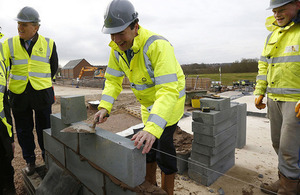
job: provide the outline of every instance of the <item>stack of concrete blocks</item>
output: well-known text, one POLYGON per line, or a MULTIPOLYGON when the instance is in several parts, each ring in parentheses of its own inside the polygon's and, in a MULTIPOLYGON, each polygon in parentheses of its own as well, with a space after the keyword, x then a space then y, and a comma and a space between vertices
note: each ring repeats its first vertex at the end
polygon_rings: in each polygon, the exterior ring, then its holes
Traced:
POLYGON ((231 104, 230 98, 201 98, 200 103, 201 107, 209 107, 211 108, 210 112, 194 111, 192 114, 192 130, 194 134, 194 139, 192 145, 192 150, 191 155, 188 161, 188 173, 189 177, 205 186, 209 186, 228 170, 235 164, 235 152, 238 123, 238 104, 231 104))
POLYGON ((46 165, 49 169, 51 164, 55 163, 67 170, 82 184, 82 188, 80 194, 125 194, 127 195, 136 194, 136 192, 125 190, 110 179, 111 178, 128 186, 132 189, 144 182, 146 171, 146 160, 144 155, 134 147, 133 143, 128 139, 96 127, 96 134, 84 133, 64 133, 59 131, 65 128, 80 123, 87 118, 86 106, 84 102, 84 96, 67 96, 61 98, 61 113, 51 114, 51 129, 44 130, 44 142, 46 153, 46 165))

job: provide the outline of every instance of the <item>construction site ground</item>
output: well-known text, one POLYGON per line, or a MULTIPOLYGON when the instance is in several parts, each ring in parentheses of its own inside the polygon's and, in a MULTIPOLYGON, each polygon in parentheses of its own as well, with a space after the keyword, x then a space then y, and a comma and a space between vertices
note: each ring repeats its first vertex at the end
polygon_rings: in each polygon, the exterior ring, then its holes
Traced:
MULTIPOLYGON (((206 194, 221 194, 240 195, 265 194, 260 191, 259 187, 262 182, 266 182, 275 181, 277 177, 277 157, 271 145, 269 123, 268 119, 261 117, 247 116, 247 138, 245 147, 241 149, 236 149, 235 156, 235 165, 217 180, 209 187, 201 185, 188 177, 187 172, 181 175, 177 174, 175 178, 175 194, 179 195, 206 194)), ((112 132, 117 133, 127 129, 142 122, 139 116, 139 111, 136 109, 139 105, 130 89, 124 89, 115 103, 110 116, 106 122, 99 125, 99 127, 112 132)), ((100 100, 102 89, 82 87, 76 88, 75 86, 54 84, 56 100, 52 107, 52 113, 56 113, 60 112, 60 96, 84 95, 88 111, 87 123, 92 123, 93 116, 97 110, 93 107, 89 105, 90 101, 100 100)), ((184 150, 191 147, 192 136, 191 127, 191 117, 186 117, 180 121, 178 130, 174 137, 177 150, 184 150)), ((26 194, 21 173, 21 169, 27 165, 22 157, 22 153, 15 133, 15 157, 13 161, 13 165, 15 170, 15 183, 18 194, 26 194)), ((253 94, 245 96, 241 96, 234 101, 242 103, 247 103, 247 110, 256 111, 253 106, 254 98, 253 94)), ((37 148, 36 149, 37 159, 36 163, 39 165, 43 164, 40 150, 36 141, 37 148)), ((160 170, 157 168, 157 177, 158 185, 160 185, 160 170)), ((236 94, 228 92, 223 95, 229 97, 236 94)))

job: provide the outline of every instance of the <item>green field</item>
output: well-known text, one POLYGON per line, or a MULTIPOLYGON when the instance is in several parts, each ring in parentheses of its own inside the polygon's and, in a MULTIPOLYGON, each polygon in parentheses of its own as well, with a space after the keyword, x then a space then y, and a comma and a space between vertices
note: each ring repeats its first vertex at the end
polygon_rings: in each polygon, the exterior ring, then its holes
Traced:
MULTIPOLYGON (((221 76, 221 80, 223 85, 227 85, 231 86, 233 81, 244 80, 255 81, 256 79, 257 74, 256 72, 254 73, 222 73, 221 76)), ((209 78, 213 81, 220 81, 220 74, 198 74, 199 78, 209 78)), ((197 75, 188 75, 188 77, 197 77, 197 75)))

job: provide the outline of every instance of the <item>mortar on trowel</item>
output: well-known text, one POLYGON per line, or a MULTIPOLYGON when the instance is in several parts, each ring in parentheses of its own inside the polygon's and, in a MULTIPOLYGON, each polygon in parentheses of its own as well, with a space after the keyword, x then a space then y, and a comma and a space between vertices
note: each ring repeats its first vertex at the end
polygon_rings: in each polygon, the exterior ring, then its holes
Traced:
MULTIPOLYGON (((89 125, 85 123, 74 124, 60 131, 60 132, 73 133, 96 133, 95 129, 96 123, 97 125, 98 120, 94 120, 92 125, 89 125)), ((109 113, 108 115, 107 113, 105 117, 109 117, 109 113)))

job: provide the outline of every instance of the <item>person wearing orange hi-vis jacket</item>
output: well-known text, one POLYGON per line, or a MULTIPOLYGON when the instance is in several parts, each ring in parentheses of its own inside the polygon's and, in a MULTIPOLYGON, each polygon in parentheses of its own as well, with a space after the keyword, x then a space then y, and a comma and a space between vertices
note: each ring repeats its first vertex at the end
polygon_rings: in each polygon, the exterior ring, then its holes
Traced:
POLYGON ((300 2, 297 0, 271 0, 269 9, 273 10, 273 16, 267 18, 266 25, 267 29, 271 31, 266 40, 262 55, 258 63, 258 69, 257 84, 254 93, 257 97, 255 99, 255 106, 259 109, 265 109, 267 103, 267 114, 270 121, 272 145, 278 156, 278 170, 279 180, 270 184, 261 184, 261 190, 266 193, 284 194, 295 195, 300 194, 300 108, 300 52, 299 48, 300 40, 300 2), (266 104, 262 101, 267 93, 267 102, 266 104))
POLYGON ((109 5, 106 12, 102 32, 111 36, 111 41, 109 45, 111 47, 111 51, 107 69, 105 75, 106 80, 98 110, 95 116, 95 120, 99 119, 99 123, 107 121, 105 116, 110 113, 114 102, 122 89, 122 82, 125 75, 127 76, 130 82, 130 86, 137 99, 141 105, 142 119, 145 127, 131 138, 135 145, 139 150, 144 145, 142 153, 146 155, 146 175, 145 180, 155 185, 156 183, 156 169, 158 165, 162 171, 162 189, 169 194, 173 194, 174 188, 174 178, 177 171, 176 151, 173 142, 173 135, 176 129, 178 122, 183 115, 184 111, 185 95, 185 77, 180 65, 176 59, 174 49, 167 39, 142 27, 139 25, 138 14, 129 0, 113 0, 109 5), (162 153, 157 152, 162 151, 162 153))

